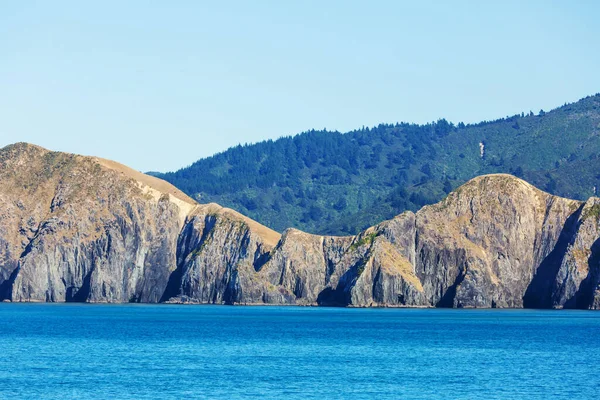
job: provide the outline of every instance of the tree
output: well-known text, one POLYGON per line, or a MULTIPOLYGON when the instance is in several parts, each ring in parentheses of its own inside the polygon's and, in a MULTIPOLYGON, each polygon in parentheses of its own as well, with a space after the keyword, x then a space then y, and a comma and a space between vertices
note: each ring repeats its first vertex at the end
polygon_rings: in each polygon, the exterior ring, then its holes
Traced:
POLYGON ((250 211, 256 210, 258 208, 258 204, 254 198, 251 198, 244 194, 239 200, 242 205, 247 209, 250 211))
POLYGON ((519 177, 523 177, 523 170, 521 166, 519 166, 513 171, 515 172, 513 172, 515 176, 519 177))
POLYGON ((311 220, 317 221, 323 218, 324 213, 322 209, 318 206, 316 205, 312 205, 309 210, 309 216, 311 220))
POLYGON ((281 212, 281 206, 278 200, 275 200, 272 205, 272 209, 276 212, 281 212))
POLYGON ((448 194, 453 190, 451 182, 447 179, 446 179, 443 186, 443 191, 447 194, 448 194))
POLYGON ((346 197, 341 197, 334 203, 333 208, 338 211, 343 211, 347 206, 347 202, 345 198, 346 197))
POLYGON ((545 186, 544 190, 549 193, 553 194, 556 191, 557 187, 557 183, 551 176, 550 179, 545 186))
POLYGON ((421 167, 421 172, 428 176, 426 177, 431 177, 432 173, 430 164, 428 162, 421 167))
POLYGON ((287 188, 283 191, 282 195, 282 199, 289 204, 292 204, 294 201, 294 197, 290 189, 287 188))
POLYGON ((586 194, 597 181, 588 181, 588 177, 600 173, 597 169, 600 162, 584 162, 600 154, 600 148, 595 141, 580 142, 583 137, 593 138, 599 124, 594 119, 599 109, 600 96, 572 104, 551 115, 551 120, 529 111, 498 119, 470 124, 462 122, 455 126, 445 119, 426 124, 394 123, 342 133, 316 130, 250 145, 241 145, 201 160, 179 171, 156 175, 172 183, 203 203, 215 202, 248 214, 280 232, 291 226, 316 233, 356 233, 342 230, 343 222, 350 229, 376 224, 406 210, 417 210, 422 203, 439 201, 451 187, 483 173, 509 172, 525 178, 538 187, 552 190, 561 195, 586 194), (310 207, 315 205, 322 209, 324 217, 315 222, 309 214, 310 207), (573 127, 571 116, 575 113, 581 114, 582 122, 573 127), (479 158, 479 142, 486 143, 483 163, 479 158), (556 184, 542 174, 551 170, 556 184), (581 134, 564 135, 575 127, 581 134), (565 166, 577 164, 577 174, 565 166), (398 187, 404 187, 408 193, 394 192, 398 187), (578 148, 583 145, 585 151, 564 150, 578 148), (496 139, 487 146, 486 137, 496 139), (561 147, 553 145, 558 138, 562 143, 561 147), (410 202, 409 197, 415 191, 419 192, 410 202), (544 140, 537 139, 540 132, 544 132, 544 140), (576 152, 578 160, 571 156, 569 152, 576 152), (335 223, 327 223, 330 216, 335 223), (245 193, 249 198, 241 199, 245 193))

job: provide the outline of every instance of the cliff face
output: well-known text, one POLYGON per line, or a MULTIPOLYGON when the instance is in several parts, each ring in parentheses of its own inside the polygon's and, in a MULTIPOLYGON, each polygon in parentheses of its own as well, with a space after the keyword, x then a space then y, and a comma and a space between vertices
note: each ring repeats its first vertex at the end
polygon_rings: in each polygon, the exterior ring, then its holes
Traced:
POLYGON ((117 164, 98 159, 48 151, 31 145, 18 144, 3 149, 0 158, 0 204, 1 210, 0 239, 4 252, 0 266, 2 280, 2 297, 16 301, 158 301, 163 293, 166 281, 174 264, 176 250, 173 242, 179 234, 182 209, 194 207, 194 203, 172 187, 173 194, 162 193, 134 178, 135 172, 117 164))
POLYGON ((564 252, 560 253, 560 257, 554 265, 551 276, 546 281, 552 288, 550 296, 542 306, 548 306, 574 308, 587 308, 600 309, 600 232, 599 228, 600 206, 600 199, 592 198, 587 201, 578 214, 573 216, 573 222, 569 234, 565 239, 567 246, 564 252))
POLYGON ((600 308, 600 199, 593 198, 584 203, 551 196, 510 175, 483 176, 470 181, 438 204, 425 207, 416 213, 407 212, 371 228, 354 237, 324 237, 290 229, 281 235, 239 214, 214 204, 200 205, 169 184, 107 160, 48 151, 32 145, 16 144, 0 150, 0 299, 17 301, 157 302, 303 304, 354 306, 390 306, 600 308))
POLYGON ((231 210, 225 209, 215 204, 198 206, 188 217, 177 242, 177 267, 163 300, 199 302, 204 303, 292 303, 292 298, 282 299, 266 287, 266 282, 261 280, 258 272, 279 239, 280 235, 242 216, 231 210))
POLYGON ((534 188, 523 181, 507 175, 494 175, 477 178, 467 183, 440 203, 424 208, 417 213, 417 237, 415 250, 418 255, 415 266, 417 274, 422 281, 431 304, 459 307, 523 307, 525 301, 537 301, 547 296, 550 288, 541 281, 534 280, 534 276, 546 275, 554 266, 557 255, 563 253, 566 239, 573 225, 572 221, 581 205, 577 202, 551 196, 534 188))

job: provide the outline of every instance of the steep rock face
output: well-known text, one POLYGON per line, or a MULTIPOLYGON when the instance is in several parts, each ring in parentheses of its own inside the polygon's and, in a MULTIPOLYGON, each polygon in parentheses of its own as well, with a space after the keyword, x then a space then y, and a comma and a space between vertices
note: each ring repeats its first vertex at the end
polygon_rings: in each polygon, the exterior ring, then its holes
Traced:
MULTIPOLYGON (((309 234, 293 229, 288 229, 283 235, 281 240, 272 253, 270 259, 261 270, 261 274, 272 286, 281 287, 285 292, 293 294, 299 304, 317 304, 327 298, 327 293, 337 288, 339 282, 347 271, 346 266, 356 263, 358 259, 356 254, 347 252, 353 238, 345 237, 327 237, 309 234)), ((336 304, 345 302, 331 299, 332 303, 336 304)))
POLYGON ((54 152, 23 143, 0 149, 0 300, 23 301, 155 302, 363 306, 600 308, 600 199, 592 198, 585 203, 551 196, 514 177, 506 175, 488 175, 471 180, 438 204, 428 206, 415 213, 407 212, 349 238, 313 235, 289 228, 282 236, 234 211, 213 204, 199 205, 169 184, 108 160, 54 152))
POLYGON ((569 219, 580 208, 578 202, 549 195, 518 179, 505 175, 492 175, 474 179, 449 195, 444 201, 432 206, 425 207, 417 213, 416 271, 432 304, 443 306, 468 307, 522 307, 526 292, 530 291, 532 300, 546 296, 550 288, 532 281, 533 277, 553 267, 551 262, 562 243, 559 239, 569 219))
POLYGON ((419 306, 428 305, 421 283, 415 273, 413 265, 400 251, 385 239, 381 237, 375 237, 367 255, 358 266, 356 280, 354 286, 351 290, 350 305, 359 306, 403 306, 410 305, 419 306))
POLYGON ((587 308, 600 309, 600 229, 599 225, 600 209, 600 198, 591 198, 585 204, 573 224, 573 233, 570 237, 565 251, 560 261, 560 265, 553 277, 552 283, 552 290, 550 302, 551 306, 561 308, 587 308))
MULTIPOLYGON (((564 255, 574 238, 582 211, 581 202, 551 196, 516 178, 506 175, 492 175, 474 179, 436 205, 425 207, 416 214, 408 212, 372 228, 355 237, 339 238, 310 235, 294 230, 287 231, 263 270, 271 284, 282 286, 296 297, 296 303, 363 306, 379 305, 398 306, 483 307, 560 307, 565 305, 552 300, 556 296, 557 286, 555 282, 564 255)), ((585 275, 590 288, 597 286, 597 275, 593 271, 585 275)), ((584 301, 574 306, 586 308, 594 305, 584 301)), ((582 278, 572 285, 580 289, 582 278)), ((596 238, 597 231, 591 231, 588 236, 596 238)), ((589 246, 589 238, 582 246, 589 246)))
MULTIPOLYGON (((421 284, 414 274, 414 269, 403 248, 396 247, 377 230, 383 227, 374 227, 355 237, 329 237, 308 234, 294 229, 287 230, 261 272, 271 284, 293 294, 298 304, 340 305, 361 306, 388 305, 426 305, 421 284)), ((401 230, 396 238, 402 244, 408 236, 401 230)), ((388 223, 390 232, 402 223, 393 222, 388 223)), ((414 222, 414 214, 404 214, 410 219, 414 222)))
POLYGON ((119 302, 133 301, 156 302, 161 298, 175 259, 176 243, 180 228, 181 214, 194 207, 194 203, 169 184, 171 194, 158 191, 146 182, 136 180, 136 172, 118 164, 99 159, 54 152, 26 144, 17 144, 0 150, 0 187, 2 212, 0 228, 3 252, 0 267, 2 279, 2 298, 17 301, 74 301, 119 302))
POLYGON ((177 269, 173 275, 164 300, 206 303, 241 303, 245 304, 262 303, 291 303, 295 299, 287 293, 277 291, 274 287, 269 288, 259 275, 258 271, 279 239, 279 235, 230 210, 225 209, 215 204, 210 204, 197 207, 187 220, 179 238, 177 249, 177 269))

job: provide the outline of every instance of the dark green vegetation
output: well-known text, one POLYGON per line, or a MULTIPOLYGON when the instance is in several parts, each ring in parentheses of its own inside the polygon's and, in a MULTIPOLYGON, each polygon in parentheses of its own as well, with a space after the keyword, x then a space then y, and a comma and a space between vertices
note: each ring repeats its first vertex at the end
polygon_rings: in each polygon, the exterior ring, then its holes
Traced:
POLYGON ((439 200, 454 188, 477 175, 500 172, 511 173, 551 193, 575 199, 585 199, 593 195, 600 186, 600 93, 547 112, 525 113, 470 125, 450 123, 444 119, 425 125, 402 123, 381 125, 345 133, 322 131, 309 131, 295 136, 235 147, 214 156, 200 160, 188 167, 176 172, 156 175, 170 182, 202 202, 214 201, 237 210, 276 230, 294 227, 311 232, 327 234, 351 234, 407 210, 416 210, 422 206, 439 200))

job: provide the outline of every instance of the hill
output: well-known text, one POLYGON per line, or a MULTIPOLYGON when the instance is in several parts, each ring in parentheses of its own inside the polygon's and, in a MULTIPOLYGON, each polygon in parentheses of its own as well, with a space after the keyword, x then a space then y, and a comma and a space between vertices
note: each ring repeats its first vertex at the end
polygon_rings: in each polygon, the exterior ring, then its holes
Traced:
POLYGON ((224 152, 198 161, 176 172, 155 175, 170 182, 197 200, 203 202, 216 202, 238 210, 262 223, 279 231, 292 227, 320 234, 354 234, 369 226, 407 210, 415 211, 424 205, 439 201, 455 188, 475 176, 492 173, 512 173, 553 194, 578 199, 585 199, 596 194, 600 179, 600 93, 546 112, 529 112, 474 124, 454 124, 443 119, 424 125, 406 123, 386 124, 344 133, 314 130, 289 137, 234 147, 224 152))
POLYGON ((592 197, 585 203, 550 195, 513 176, 502 174, 480 176, 469 181, 436 204, 423 207, 416 213, 408 211, 351 236, 320 236, 289 228, 281 235, 236 212, 214 204, 198 204, 166 182, 136 172, 120 164, 97 158, 54 152, 23 143, 0 149, 0 301, 27 302, 181 302, 223 304, 287 304, 357 306, 481 307, 600 308, 600 276, 598 254, 600 199, 592 197))
POLYGON ((187 254, 179 251, 178 242, 182 228, 191 236, 181 243, 186 249, 198 233, 193 226, 199 220, 218 225, 234 240, 239 240, 247 250, 254 237, 260 237, 260 251, 269 251, 279 242, 280 234, 234 211, 215 204, 200 205, 170 184, 155 177, 148 176, 110 160, 51 151, 26 143, 18 143, 0 149, 0 300, 29 301, 158 302, 167 291, 168 284, 178 264, 177 256, 187 254))

